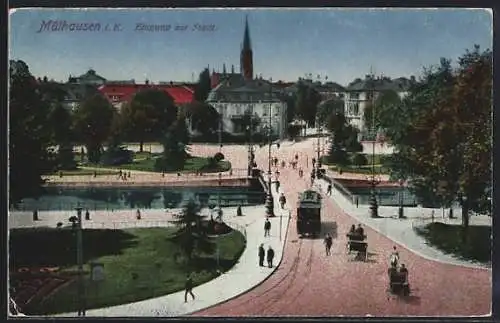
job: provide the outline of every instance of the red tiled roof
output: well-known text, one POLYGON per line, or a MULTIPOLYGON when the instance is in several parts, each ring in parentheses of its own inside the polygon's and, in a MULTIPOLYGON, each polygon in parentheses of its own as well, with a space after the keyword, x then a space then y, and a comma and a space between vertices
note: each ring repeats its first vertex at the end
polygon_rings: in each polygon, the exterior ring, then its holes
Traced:
POLYGON ((150 85, 142 84, 105 84, 99 87, 99 91, 107 97, 113 102, 129 102, 132 98, 134 94, 140 90, 148 88, 153 88, 162 90, 168 93, 174 100, 175 104, 183 104, 192 102, 194 95, 194 89, 187 86, 177 85, 158 85, 154 84, 150 85), (116 100, 112 100, 114 96, 116 100))

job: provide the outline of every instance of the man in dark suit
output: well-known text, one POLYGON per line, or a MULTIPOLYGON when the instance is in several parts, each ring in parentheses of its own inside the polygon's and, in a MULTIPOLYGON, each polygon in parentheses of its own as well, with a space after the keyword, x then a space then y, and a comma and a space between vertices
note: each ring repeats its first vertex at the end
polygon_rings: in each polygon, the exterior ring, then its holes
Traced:
POLYGON ((265 252, 264 246, 262 243, 259 247, 258 253, 259 261, 259 266, 262 267, 264 266, 264 262, 265 252))
POLYGON ((267 260, 269 268, 272 268, 273 266, 273 261, 275 253, 271 246, 270 245, 267 251, 267 260))

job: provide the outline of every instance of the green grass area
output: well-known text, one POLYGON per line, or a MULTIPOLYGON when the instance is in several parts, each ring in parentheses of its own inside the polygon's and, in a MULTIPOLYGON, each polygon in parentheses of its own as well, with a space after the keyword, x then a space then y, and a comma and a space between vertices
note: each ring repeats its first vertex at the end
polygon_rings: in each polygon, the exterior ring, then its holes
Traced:
MULTIPOLYGON (((134 160, 132 163, 112 166, 105 166, 101 165, 89 164, 86 166, 101 168, 121 170, 134 170, 141 171, 156 172, 154 168, 156 160, 158 156, 154 155, 153 158, 139 159, 134 160)), ((208 158, 204 157, 189 157, 186 161, 183 169, 178 172, 193 172, 201 170, 203 167, 209 163, 208 158)), ((220 161, 214 168, 210 169, 204 169, 203 172, 206 173, 214 173, 227 171, 231 169, 231 163, 228 161, 220 161)), ((179 171, 171 171, 175 173, 179 171)))
POLYGON ((461 225, 452 225, 435 222, 420 228, 415 228, 416 233, 426 239, 430 245, 448 254, 450 254, 464 260, 471 260, 485 264, 491 263, 491 226, 469 226, 468 230, 464 233, 461 225))
MULTIPOLYGON (((187 273, 192 273, 195 286, 204 283, 218 276, 216 257, 212 254, 196 254, 191 264, 175 258, 180 249, 172 239, 175 228, 143 228, 139 229, 115 230, 84 230, 83 238, 84 244, 84 261, 87 265, 91 261, 104 264, 105 279, 98 283, 90 281, 89 274, 85 280, 87 294, 86 303, 88 309, 117 305, 142 300, 172 293, 183 289, 187 273)), ((75 271, 76 267, 75 237, 71 230, 41 229, 19 229, 10 231, 10 268, 49 266, 59 266, 62 271, 75 271)), ((27 310, 27 314, 53 314, 77 310, 77 282, 74 281, 47 298, 41 303, 27 310)), ((243 235, 237 231, 233 231, 229 234, 214 238, 219 247, 219 269, 226 271, 236 263, 244 249, 245 243, 243 235)), ((85 265, 85 270, 89 271, 89 266, 85 265)))
MULTIPOLYGON (((60 176, 62 173, 62 176, 93 176, 94 174, 94 170, 92 170, 79 168, 75 170, 67 170, 57 171, 49 175, 55 175, 60 176)), ((116 170, 108 170, 105 169, 101 170, 95 170, 97 176, 102 175, 115 175, 119 172, 116 170)))

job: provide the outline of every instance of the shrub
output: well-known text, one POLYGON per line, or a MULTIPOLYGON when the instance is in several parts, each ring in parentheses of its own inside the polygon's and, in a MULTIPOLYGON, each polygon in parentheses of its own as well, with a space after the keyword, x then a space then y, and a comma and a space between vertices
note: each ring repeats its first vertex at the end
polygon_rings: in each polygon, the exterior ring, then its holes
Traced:
POLYGON ((225 159, 225 157, 221 152, 217 152, 213 157, 216 162, 217 163, 225 159))
POLYGON ((366 156, 366 155, 357 153, 359 154, 355 154, 352 158, 352 162, 354 165, 359 167, 367 164, 368 160, 366 156))
POLYGON ((101 158, 101 163, 104 165, 116 165, 129 164, 133 162, 133 151, 128 150, 121 146, 116 147, 111 147, 107 149, 104 153, 101 158))

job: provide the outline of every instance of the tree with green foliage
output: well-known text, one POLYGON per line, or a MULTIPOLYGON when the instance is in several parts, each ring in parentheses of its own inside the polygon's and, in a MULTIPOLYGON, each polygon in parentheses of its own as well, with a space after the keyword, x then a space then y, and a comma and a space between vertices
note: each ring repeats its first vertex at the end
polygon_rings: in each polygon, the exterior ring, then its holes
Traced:
POLYGON ((198 81, 195 87, 194 98, 194 100, 200 102, 204 102, 207 98, 211 90, 211 82, 210 73, 207 67, 200 73, 198 81))
POLYGON ((44 181, 42 175, 54 169, 53 157, 49 149, 53 136, 51 124, 49 120, 50 110, 50 105, 42 100, 38 82, 31 74, 26 62, 10 60, 9 65, 9 182, 9 205, 13 206, 22 199, 26 197, 36 197, 41 194, 44 181))
POLYGON ((344 114, 342 113, 334 113, 329 116, 327 124, 327 127, 331 134, 331 144, 328 157, 328 162, 337 164, 343 166, 347 165, 350 161, 348 157, 349 152, 350 153, 362 152, 362 146, 358 140, 358 129, 349 124, 344 114))
POLYGON ((215 108, 209 104, 204 102, 194 101, 187 104, 182 107, 181 110, 182 115, 188 120, 190 125, 192 129, 198 132, 204 136, 211 136, 218 131, 219 125, 219 115, 215 108))
POLYGON ((428 69, 420 82, 416 84, 401 106, 393 108, 394 126, 387 127, 388 135, 396 150, 391 167, 394 176, 401 178, 408 178, 417 196, 437 201, 442 205, 449 207, 453 201, 458 201, 462 207, 462 223, 464 228, 468 228, 470 211, 491 213, 490 195, 492 184, 491 176, 492 128, 492 53, 488 50, 481 52, 477 45, 473 51, 467 51, 459 60, 459 68, 453 71, 450 60, 442 59, 441 64, 437 69, 428 69))
POLYGON ((177 214, 172 222, 179 227, 173 239, 177 242, 189 261, 193 260, 193 255, 197 250, 205 253, 212 253, 215 249, 215 244, 208 234, 207 226, 203 223, 206 217, 200 214, 201 207, 195 202, 191 198, 183 208, 181 213, 177 214))
POLYGON ((74 126, 77 134, 86 147, 88 155, 88 160, 92 163, 99 163, 103 150, 103 144, 109 137, 113 120, 115 109, 105 97, 99 94, 94 95, 85 99, 75 112, 74 126))
POLYGON ((359 168, 360 167, 366 165, 368 162, 368 160, 365 154, 357 153, 353 156, 352 161, 352 163, 359 168))
POLYGON ((73 145, 76 139, 73 130, 73 120, 71 112, 66 109, 60 102, 56 102, 52 105, 52 109, 49 116, 50 122, 53 128, 53 136, 54 142, 58 145, 57 162, 57 169, 62 170, 71 170, 76 169, 77 165, 73 149, 73 145))
POLYGON ((326 126, 328 122, 328 118, 333 114, 342 113, 344 112, 344 100, 335 98, 335 99, 326 100, 321 102, 318 106, 317 115, 317 119, 321 127, 322 126, 326 126))
POLYGON ((127 136, 131 140, 138 140, 140 144, 140 152, 142 152, 145 140, 156 140, 161 137, 168 128, 174 123, 177 118, 177 108, 172 97, 164 91, 153 88, 149 88, 140 91, 135 94, 130 102, 122 108, 121 113, 123 116, 123 129, 127 136))
POLYGON ((318 105, 321 100, 320 94, 311 86, 299 81, 297 84, 297 92, 295 98, 295 104, 296 114, 303 120, 307 122, 309 126, 313 126, 316 120, 316 114, 318 105))
POLYGON ((379 93, 379 94, 372 105, 370 101, 365 107, 363 115, 363 120, 365 125, 369 125, 369 128, 378 129, 383 129, 382 125, 391 125, 394 121, 393 117, 390 112, 397 106, 401 105, 401 99, 397 92, 390 90, 386 90, 379 93), (380 120, 383 118, 385 120, 380 120))
POLYGON ((163 148, 162 156, 156 159, 155 168, 156 171, 171 171, 183 169, 188 156, 186 151, 189 140, 189 135, 186 124, 185 119, 180 116, 170 127, 163 137, 161 141, 163 148))

